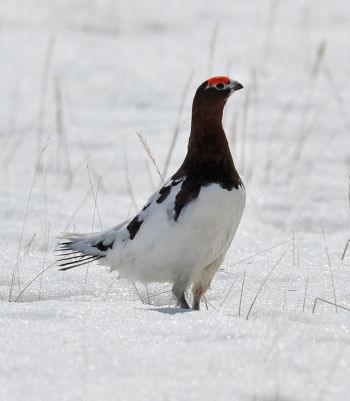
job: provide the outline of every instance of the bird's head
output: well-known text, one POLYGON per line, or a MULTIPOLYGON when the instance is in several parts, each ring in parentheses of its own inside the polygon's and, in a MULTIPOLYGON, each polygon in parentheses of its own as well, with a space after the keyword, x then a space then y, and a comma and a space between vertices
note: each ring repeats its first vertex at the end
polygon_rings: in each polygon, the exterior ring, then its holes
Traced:
POLYGON ((198 106, 211 108, 215 106, 222 107, 224 106, 228 98, 236 91, 243 88, 243 85, 237 81, 225 76, 218 76, 209 79, 201 84, 197 90, 194 100, 194 105, 197 104, 198 106))

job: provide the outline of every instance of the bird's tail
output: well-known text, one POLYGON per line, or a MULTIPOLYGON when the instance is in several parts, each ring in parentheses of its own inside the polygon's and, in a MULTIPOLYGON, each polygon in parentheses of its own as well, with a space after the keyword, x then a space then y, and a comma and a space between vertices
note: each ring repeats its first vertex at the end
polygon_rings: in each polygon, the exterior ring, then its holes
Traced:
POLYGON ((101 236, 101 233, 85 234, 69 233, 65 233, 59 236, 59 243, 56 251, 58 255, 57 265, 61 267, 60 270, 68 270, 100 259, 105 257, 108 249, 111 248, 111 244, 104 244, 104 240, 101 236))

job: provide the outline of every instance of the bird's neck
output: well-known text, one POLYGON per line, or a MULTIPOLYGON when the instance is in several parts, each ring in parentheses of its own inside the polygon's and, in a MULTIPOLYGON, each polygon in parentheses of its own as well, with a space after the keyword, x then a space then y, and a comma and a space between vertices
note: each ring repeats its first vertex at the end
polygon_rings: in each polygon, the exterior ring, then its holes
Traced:
POLYGON ((219 183, 223 186, 228 188, 237 187, 242 184, 241 180, 235 168, 225 133, 222 124, 222 120, 224 103, 212 108, 199 107, 194 103, 192 114, 192 122, 187 154, 183 163, 179 170, 173 177, 190 176, 203 181, 204 184, 215 183, 219 183))
POLYGON ((223 107, 215 110, 193 110, 192 117, 191 132, 189 140, 187 157, 195 161, 200 164, 210 162, 225 162, 232 159, 227 140, 222 124, 223 107))

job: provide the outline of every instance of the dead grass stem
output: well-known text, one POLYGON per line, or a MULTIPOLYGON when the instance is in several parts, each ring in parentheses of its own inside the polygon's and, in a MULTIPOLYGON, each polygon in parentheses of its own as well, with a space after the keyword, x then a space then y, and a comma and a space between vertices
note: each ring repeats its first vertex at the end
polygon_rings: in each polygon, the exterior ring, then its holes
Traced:
POLYGON ((261 285, 257 293, 254 298, 252 303, 248 311, 246 318, 247 321, 255 304, 258 297, 266 283, 272 274, 278 266, 285 255, 287 251, 284 251, 274 266, 264 280, 261 285))
MULTIPOLYGON (((45 268, 45 265, 48 252, 49 241, 50 233, 50 223, 48 223, 47 236, 46 240, 45 251, 42 267, 42 272, 45 268)), ((41 294, 43 279, 43 274, 41 274, 40 279, 39 291, 38 296, 38 300, 42 299, 41 298, 41 294)))
POLYGON ((146 153, 152 162, 155 167, 156 171, 160 178, 162 183, 164 184, 164 180, 162 175, 159 169, 155 159, 153 156, 150 148, 145 137, 143 136, 141 132, 137 132, 137 135, 146 153))
POLYGON ((16 299, 15 298, 15 302, 18 302, 22 297, 22 296, 27 289, 43 274, 49 269, 55 265, 56 265, 56 262, 53 262, 53 263, 44 268, 43 270, 32 279, 29 282, 20 292, 16 299))
POLYGON ((78 206, 73 213, 64 229, 64 231, 67 231, 74 219, 79 212, 81 208, 84 204, 89 198, 90 197, 91 189, 89 189, 86 194, 82 201, 81 202, 78 206))
POLYGON ((240 295, 239 308, 238 313, 240 317, 241 315, 241 309, 243 296, 243 292, 245 283, 246 272, 246 268, 244 271, 244 272, 242 284, 241 289, 240 295))
POLYGON ((306 284, 304 296, 303 307, 303 312, 305 311, 305 307, 307 295, 308 290, 309 280, 310 274, 308 274, 306 284))
POLYGON ((71 187, 73 180, 73 175, 71 165, 70 157, 69 146, 65 132, 64 128, 63 115, 63 104, 61 83, 60 78, 57 73, 54 78, 55 90, 56 116, 56 132, 59 146, 58 147, 59 152, 58 163, 58 171, 60 168, 61 159, 60 155, 62 154, 64 161, 64 163, 62 159, 62 162, 66 170, 66 174, 67 180, 63 187, 67 190, 71 187))
MULTIPOLYGON (((346 244, 342 255, 341 260, 344 260, 346 253, 350 243, 350 238, 349 238, 346 244)), ((348 195, 349 211, 349 218, 350 216, 350 175, 349 173, 348 190, 348 195)))
POLYGON ((323 237, 325 249, 327 257, 328 265, 330 270, 331 276, 332 287, 334 300, 334 304, 336 309, 336 314, 337 312, 337 301, 335 287, 333 270, 329 254, 328 249, 327 243, 324 230, 322 223, 321 226, 323 237))
POLYGON ((350 308, 343 306, 327 300, 317 297, 316 297, 314 301, 312 312, 313 313, 315 312, 317 303, 318 301, 323 302, 336 307, 337 308, 344 309, 342 310, 350 311, 350 308))
POLYGON ((130 179, 129 174, 128 162, 127 155, 125 149, 124 150, 124 160, 126 179, 127 186, 127 190, 129 194, 132 204, 135 213, 138 213, 138 209, 134 194, 130 179))
POLYGON ((219 309, 220 309, 222 305, 223 305, 228 297, 228 296, 233 288, 238 278, 239 274, 238 272, 233 282, 228 291, 223 299, 220 303, 219 305, 219 309))
POLYGON ((291 241, 293 239, 289 239, 289 240, 284 241, 271 247, 261 251, 253 255, 236 262, 226 267, 228 268, 234 266, 243 262, 251 259, 259 255, 267 252, 271 250, 281 246, 291 241))
MULTIPOLYGON (((42 146, 42 140, 44 121, 46 103, 46 99, 49 81, 49 72, 54 50, 55 42, 55 36, 56 35, 52 34, 48 42, 45 55, 45 59, 41 83, 39 103, 38 111, 37 124, 37 145, 38 155, 40 155, 40 150, 42 146)), ((41 167, 39 165, 39 170, 41 167)))
POLYGON ((43 154, 49 145, 48 142, 43 148, 40 153, 36 165, 35 170, 30 189, 27 201, 23 222, 19 241, 15 264, 12 273, 10 289, 9 296, 9 302, 11 302, 14 288, 14 285, 16 277, 20 295, 18 296, 20 297, 22 293, 20 284, 19 269, 19 259, 22 246, 23 238, 29 210, 30 203, 34 186, 39 170, 41 163, 41 161, 43 154))

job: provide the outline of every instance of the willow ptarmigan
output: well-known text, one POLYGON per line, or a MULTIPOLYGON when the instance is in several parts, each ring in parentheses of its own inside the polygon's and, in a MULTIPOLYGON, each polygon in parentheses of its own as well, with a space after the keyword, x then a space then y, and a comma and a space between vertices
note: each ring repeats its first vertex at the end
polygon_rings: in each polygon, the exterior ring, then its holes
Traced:
POLYGON ((181 308, 190 309, 185 297, 186 290, 191 288, 193 293, 193 309, 198 310, 201 298, 209 287, 214 275, 225 257, 240 222, 245 205, 245 190, 240 177, 234 165, 222 123, 223 108, 230 95, 243 87, 240 83, 223 76, 209 79, 199 86, 193 101, 191 130, 187 154, 178 171, 156 192, 152 195, 138 215, 104 232, 87 234, 66 233, 62 235, 58 250, 63 252, 58 262, 63 271, 97 260, 101 264, 110 266, 111 270, 117 270, 121 276, 130 280, 144 282, 168 282, 173 285, 172 292, 181 308))

